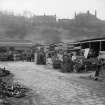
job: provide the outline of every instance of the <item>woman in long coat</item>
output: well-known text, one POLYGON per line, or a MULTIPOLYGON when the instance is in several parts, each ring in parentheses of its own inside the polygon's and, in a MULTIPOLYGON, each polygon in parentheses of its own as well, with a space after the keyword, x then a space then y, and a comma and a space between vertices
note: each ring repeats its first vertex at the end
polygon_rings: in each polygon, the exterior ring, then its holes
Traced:
POLYGON ((73 70, 73 64, 72 60, 70 56, 66 54, 67 55, 63 55, 63 59, 61 71, 64 72, 72 72, 73 70))
POLYGON ((37 64, 42 64, 43 65, 44 64, 45 66, 46 62, 46 56, 45 52, 41 51, 40 50, 37 54, 37 64))

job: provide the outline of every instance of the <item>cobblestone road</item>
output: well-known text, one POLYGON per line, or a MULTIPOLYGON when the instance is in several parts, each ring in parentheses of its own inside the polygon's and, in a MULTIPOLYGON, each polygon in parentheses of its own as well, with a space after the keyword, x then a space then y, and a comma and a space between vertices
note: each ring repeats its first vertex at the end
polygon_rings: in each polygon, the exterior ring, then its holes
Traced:
POLYGON ((36 101, 36 104, 34 105, 105 105, 105 98, 104 96, 102 97, 97 96, 94 92, 90 92, 89 88, 84 85, 76 83, 73 79, 68 81, 69 80, 63 79, 62 80, 62 76, 64 78, 67 76, 71 76, 72 78, 72 75, 66 74, 61 73, 53 70, 47 69, 46 69, 42 66, 35 65, 34 63, 30 63, 26 62, 26 63, 19 62, 17 63, 8 63, 6 66, 10 71, 14 73, 16 78, 23 84, 31 88, 37 95, 37 99, 32 99, 36 101))

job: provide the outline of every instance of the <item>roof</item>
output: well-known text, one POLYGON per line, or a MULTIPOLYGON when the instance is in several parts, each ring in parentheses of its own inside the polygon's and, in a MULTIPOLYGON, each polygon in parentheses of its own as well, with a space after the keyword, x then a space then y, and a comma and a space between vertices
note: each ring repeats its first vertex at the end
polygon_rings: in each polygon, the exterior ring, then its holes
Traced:
POLYGON ((96 38, 84 40, 79 40, 81 41, 74 42, 74 45, 76 43, 80 43, 91 42, 104 41, 105 41, 105 37, 101 37, 103 38, 96 38))
POLYGON ((23 43, 31 42, 33 41, 27 40, 12 40, 8 39, 4 40, 6 39, 2 40, 4 39, 0 40, 0 42, 14 42, 18 43, 22 42, 23 43))
POLYGON ((0 46, 23 46, 30 47, 34 44, 29 40, 0 40, 0 46))

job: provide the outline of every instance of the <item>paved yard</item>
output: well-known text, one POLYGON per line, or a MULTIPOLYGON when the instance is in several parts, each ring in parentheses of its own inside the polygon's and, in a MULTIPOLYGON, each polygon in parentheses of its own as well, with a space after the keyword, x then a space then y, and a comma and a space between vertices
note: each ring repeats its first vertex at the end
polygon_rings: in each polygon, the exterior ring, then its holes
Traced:
MULTIPOLYGON (((15 76, 15 78, 23 84, 31 88, 36 95, 36 97, 33 97, 34 104, 37 105, 105 105, 105 94, 101 91, 97 91, 97 90, 94 85, 98 84, 98 83, 91 80, 81 79, 78 78, 78 74, 73 74, 75 73, 70 74, 66 74, 58 72, 58 71, 47 68, 44 66, 35 65, 34 63, 26 62, 16 62, 12 63, 1 63, 1 66, 6 66, 15 76), (97 94, 99 93, 103 93, 101 95, 97 94), (91 86, 90 84, 91 82, 91 86), (93 88, 92 86, 93 84, 93 88)), ((99 86, 98 88, 102 91, 103 87, 101 90, 99 86)), ((80 73, 79 75, 81 75, 80 73)), ((84 75, 86 75, 85 73, 84 75)))

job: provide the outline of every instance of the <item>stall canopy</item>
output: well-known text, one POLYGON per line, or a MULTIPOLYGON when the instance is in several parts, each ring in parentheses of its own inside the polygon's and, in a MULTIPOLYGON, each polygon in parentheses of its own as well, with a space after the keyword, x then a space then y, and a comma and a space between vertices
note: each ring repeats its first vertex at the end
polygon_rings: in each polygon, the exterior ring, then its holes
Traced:
POLYGON ((96 38, 94 39, 90 39, 86 40, 78 41, 74 43, 76 47, 78 44, 80 47, 80 44, 83 49, 88 48, 92 49, 96 51, 105 51, 105 38, 96 38))

